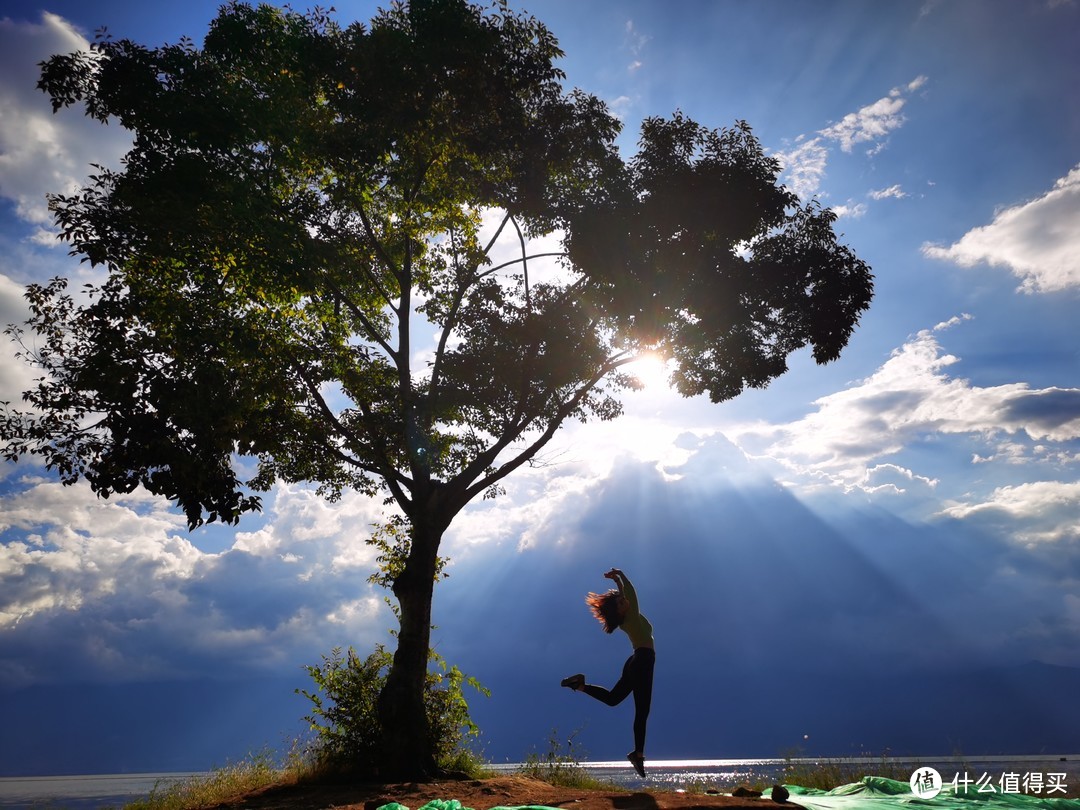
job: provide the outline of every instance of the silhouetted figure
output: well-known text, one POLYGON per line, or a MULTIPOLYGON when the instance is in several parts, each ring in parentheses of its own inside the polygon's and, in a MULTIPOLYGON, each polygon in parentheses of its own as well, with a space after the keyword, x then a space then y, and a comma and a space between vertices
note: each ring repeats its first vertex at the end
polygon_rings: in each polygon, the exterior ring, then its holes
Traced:
POLYGON ((633 726, 635 749, 626 756, 639 775, 644 778, 644 751, 647 721, 651 703, 655 654, 652 624, 640 613, 636 592, 631 582, 621 570, 613 568, 603 575, 615 582, 618 590, 610 590, 603 594, 589 593, 586 602, 607 633, 613 633, 616 628, 622 629, 628 636, 633 647, 633 653, 625 663, 619 681, 609 690, 586 682, 583 673, 564 678, 561 685, 586 694, 610 706, 619 705, 630 693, 634 696, 635 714, 633 726))

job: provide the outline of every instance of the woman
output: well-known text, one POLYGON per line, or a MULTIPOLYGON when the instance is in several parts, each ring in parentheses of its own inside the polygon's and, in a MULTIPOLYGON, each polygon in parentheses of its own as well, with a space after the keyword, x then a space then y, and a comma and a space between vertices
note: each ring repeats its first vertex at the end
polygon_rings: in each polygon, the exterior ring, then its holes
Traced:
POLYGON ((562 680, 561 685, 586 694, 610 706, 618 705, 632 692, 635 706, 634 730, 635 748, 627 757, 639 775, 644 778, 644 749, 647 719, 650 710, 655 656, 652 625, 639 610, 637 596, 632 583, 620 569, 613 569, 603 575, 615 582, 618 590, 610 590, 604 594, 589 593, 586 602, 607 633, 611 633, 618 627, 628 635, 634 651, 625 664, 620 678, 611 690, 585 683, 584 674, 577 674, 562 680))

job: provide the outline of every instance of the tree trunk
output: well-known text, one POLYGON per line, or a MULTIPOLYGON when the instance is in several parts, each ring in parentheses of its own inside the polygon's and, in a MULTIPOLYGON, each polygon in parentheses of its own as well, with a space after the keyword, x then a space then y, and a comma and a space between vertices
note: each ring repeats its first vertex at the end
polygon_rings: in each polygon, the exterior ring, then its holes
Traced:
POLYGON ((404 570, 391 587, 398 601, 400 613, 397 645, 390 671, 378 702, 379 717, 383 736, 385 778, 397 780, 421 780, 435 775, 437 768, 425 710, 424 691, 430 645, 431 609, 438 549, 442 532, 423 521, 413 519, 411 548, 404 570))

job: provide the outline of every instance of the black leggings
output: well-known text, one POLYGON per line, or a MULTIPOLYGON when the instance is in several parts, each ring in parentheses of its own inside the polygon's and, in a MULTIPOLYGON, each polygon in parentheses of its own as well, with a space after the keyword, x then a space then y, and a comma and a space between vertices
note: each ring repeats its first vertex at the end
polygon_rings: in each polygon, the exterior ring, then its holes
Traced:
POLYGON ((624 665, 621 676, 611 691, 599 686, 587 684, 582 688, 584 692, 594 698, 610 706, 616 706, 632 693, 634 697, 635 715, 633 726, 636 752, 644 755, 644 749, 647 721, 651 705, 655 652, 653 648, 641 647, 635 649, 624 665))

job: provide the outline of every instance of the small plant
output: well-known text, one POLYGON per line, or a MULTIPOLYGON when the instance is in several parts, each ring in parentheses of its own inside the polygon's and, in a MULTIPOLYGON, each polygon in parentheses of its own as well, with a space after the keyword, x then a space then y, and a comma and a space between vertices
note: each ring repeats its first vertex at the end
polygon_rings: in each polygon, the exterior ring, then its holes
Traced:
POLYGON ((593 789, 611 789, 616 787, 593 776, 582 765, 580 761, 586 757, 586 753, 575 740, 579 731, 575 731, 565 740, 565 746, 556 729, 552 729, 548 742, 548 750, 543 754, 532 753, 528 754, 519 772, 523 775, 560 786, 593 789))
MULTIPOLYGON (((382 760, 381 740, 382 736, 377 705, 393 656, 380 644, 375 651, 362 661, 351 647, 343 656, 341 648, 335 648, 329 656, 323 656, 323 665, 305 667, 318 688, 314 691, 296 690, 313 703, 312 714, 305 719, 316 734, 312 751, 317 768, 376 775, 382 760)), ((491 693, 473 678, 465 675, 456 666, 450 667, 433 649, 429 654, 431 664, 425 682, 425 703, 430 733, 438 766, 447 770, 464 771, 471 774, 481 769, 479 759, 468 747, 479 736, 479 730, 471 719, 462 687, 467 684, 485 696, 491 693)))

